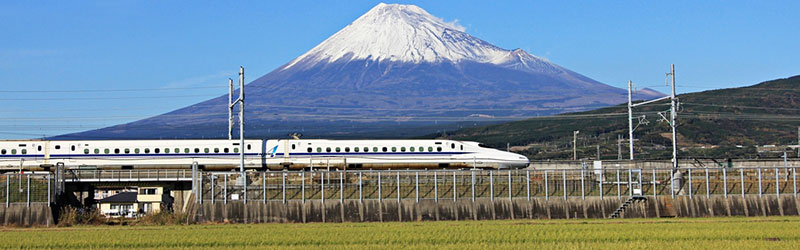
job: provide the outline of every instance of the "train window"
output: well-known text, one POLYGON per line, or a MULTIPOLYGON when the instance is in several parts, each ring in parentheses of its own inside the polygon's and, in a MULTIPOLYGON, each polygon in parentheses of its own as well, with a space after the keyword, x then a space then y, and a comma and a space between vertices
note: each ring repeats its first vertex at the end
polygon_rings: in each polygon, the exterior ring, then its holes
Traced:
POLYGON ((350 152, 350 148, 349 147, 345 147, 345 152, 350 152))
POLYGON ((130 149, 129 148, 125 148, 124 151, 125 154, 129 154, 130 153, 130 149))
POLYGON ((160 148, 155 148, 154 151, 154 153, 158 154, 159 152, 160 154, 160 148))
POLYGON ((415 147, 409 147, 409 151, 412 152, 416 151, 415 150, 415 147))
POLYGON ((405 147, 401 147, 401 152, 405 152, 406 150, 406 148, 405 147))
POLYGON ((395 147, 390 148, 392 149, 392 152, 396 152, 397 150, 397 148, 395 147))
MULTIPOLYGON (((42 146, 40 145, 38 145, 37 148, 38 151, 42 151, 42 146)), ((74 145, 73 147, 73 152, 74 150, 74 145)))
POLYGON ((233 148, 234 153, 239 153, 239 148, 233 148))
POLYGON ((94 149, 94 154, 99 154, 99 149, 94 149))
POLYGON ((464 150, 464 146, 462 145, 460 145, 460 150, 464 151, 462 150, 464 150))
POLYGON ((225 153, 229 153, 230 149, 229 151, 229 148, 224 148, 223 151, 225 153))
POLYGON ((369 152, 369 148, 367 147, 363 147, 363 151, 365 152, 369 152))
POLYGON ((353 148, 354 152, 359 152, 360 151, 359 147, 355 147, 353 148))
POLYGON ((168 153, 166 154, 170 153, 170 149, 169 148, 165 148, 164 151, 164 153, 168 153))
POLYGON ((0 153, 4 155, 7 153, 6 149, 2 149, 1 151, 0 149, 0 153))
POLYGON ((250 150, 251 148, 251 144, 247 144, 247 150, 250 150))
POLYGON ((219 148, 214 148, 214 153, 219 153, 219 148))
POLYGON ((60 145, 56 145, 55 148, 56 149, 60 149, 61 148, 60 145))
POLYGON ((149 148, 145 148, 144 151, 144 153, 148 154, 149 152, 150 154, 150 149, 149 148))
POLYGON ((436 145, 440 145, 443 143, 441 142, 435 142, 436 145))
POLYGON ((114 153, 117 154, 121 153, 120 152, 120 150, 121 149, 118 148, 114 149, 114 153))
MULTIPOLYGON (((71 151, 75 151, 76 148, 73 144, 71 147, 71 151)), ((41 148, 41 147, 42 146, 38 147, 41 148)), ((41 151, 41 149, 38 150, 41 151)))
POLYGON ((440 152, 442 151, 442 147, 437 147, 437 151, 440 152))
POLYGON ((428 152, 433 152, 433 148, 429 146, 428 148, 428 152))
POLYGON ((340 147, 336 147, 335 150, 336 152, 340 152, 341 151, 340 147))
POLYGON ((209 148, 204 148, 204 153, 209 153, 209 148))
POLYGON ((16 149, 12 149, 11 152, 12 155, 17 153, 17 150, 16 149))
POLYGON ((326 147, 326 152, 331 152, 331 148, 330 147, 326 147))
POLYGON ((372 150, 374 152, 378 152, 378 148, 377 147, 373 147, 372 150))
POLYGON ((451 143, 451 149, 455 149, 455 144, 453 143, 451 143))
POLYGON ((89 154, 90 150, 88 149, 84 149, 84 154, 89 154))
POLYGON ((419 148, 419 152, 424 152, 424 147, 420 146, 419 148))
POLYGON ((322 152, 322 148, 321 147, 317 147, 316 149, 317 153, 321 153, 322 152))
POLYGON ((174 151, 176 154, 179 153, 180 153, 180 149, 179 148, 175 148, 174 151))
POLYGON ((139 148, 135 148, 134 151, 134 153, 139 154, 140 153, 140 149, 139 148))
POLYGON ((292 150, 296 149, 296 145, 294 144, 291 145, 292 150))
POLYGON ((25 149, 21 149, 21 154, 24 154, 22 155, 27 154, 27 150, 25 149))
POLYGON ((313 151, 314 150, 310 147, 308 147, 307 150, 308 153, 312 153, 313 151))
POLYGON ((110 152, 110 150, 106 148, 105 150, 104 148, 104 154, 109 154, 110 152))
POLYGON ((194 148, 194 153, 199 153, 200 151, 200 149, 198 148, 194 148))
POLYGON ((184 153, 190 153, 190 149, 189 148, 185 148, 184 151, 184 153))

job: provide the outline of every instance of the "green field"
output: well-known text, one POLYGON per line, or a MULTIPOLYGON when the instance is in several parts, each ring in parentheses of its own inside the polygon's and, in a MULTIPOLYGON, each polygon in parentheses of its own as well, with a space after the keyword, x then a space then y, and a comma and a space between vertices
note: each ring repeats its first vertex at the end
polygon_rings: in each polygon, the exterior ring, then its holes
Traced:
POLYGON ((647 219, 549 220, 466 221, 394 223, 292 224, 249 224, 170 226, 84 226, 65 228, 0 228, 0 248, 137 248, 313 248, 466 248, 574 248, 629 248, 633 249, 668 248, 710 248, 741 249, 764 248, 800 249, 800 217, 762 217, 756 218, 647 219))

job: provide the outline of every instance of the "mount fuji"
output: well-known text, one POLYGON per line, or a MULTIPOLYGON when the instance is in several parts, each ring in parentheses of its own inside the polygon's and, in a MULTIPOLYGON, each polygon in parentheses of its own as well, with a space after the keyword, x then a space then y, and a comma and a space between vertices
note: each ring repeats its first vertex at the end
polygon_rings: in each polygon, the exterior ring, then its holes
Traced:
MULTIPOLYGON (((472 36, 455 23, 448 23, 417 6, 381 3, 304 54, 246 85, 245 118, 247 137, 285 137, 288 132, 299 132, 308 137, 401 137, 416 136, 470 124, 517 120, 527 117, 588 110, 627 102, 627 91, 604 84, 519 49, 504 49, 472 36)), ((222 138, 227 136, 227 94, 219 97, 157 116, 121 125, 61 136, 67 138, 222 138)), ((664 94, 646 89, 635 94, 635 99, 651 99, 664 94)))

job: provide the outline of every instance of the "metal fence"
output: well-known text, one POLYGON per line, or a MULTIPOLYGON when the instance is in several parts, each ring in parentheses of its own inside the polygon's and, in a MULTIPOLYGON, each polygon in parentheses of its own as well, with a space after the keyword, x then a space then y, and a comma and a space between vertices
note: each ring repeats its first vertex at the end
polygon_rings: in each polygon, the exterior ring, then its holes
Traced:
POLYGON ((192 179, 192 170, 178 169, 170 169, 160 170, 158 169, 146 170, 83 170, 75 169, 77 170, 65 170, 64 175, 64 181, 69 182, 126 182, 149 181, 183 181, 192 179))
POLYGON ((49 174, 2 174, 0 177, 0 190, 3 190, 0 194, 0 201, 3 201, 6 207, 22 204, 28 206, 33 203, 46 203, 49 205, 51 201, 54 187, 52 176, 49 174))
POLYGON ((196 202, 255 202, 301 200, 417 200, 473 200, 481 198, 496 199, 529 199, 534 198, 559 199, 595 197, 664 196, 699 196, 762 195, 797 194, 797 167, 776 167, 772 168, 707 168, 671 170, 667 169, 543 170, 493 170, 489 171, 453 170, 349 171, 281 172, 248 172, 244 178, 238 173, 200 172, 195 183, 200 190, 195 196, 196 202))

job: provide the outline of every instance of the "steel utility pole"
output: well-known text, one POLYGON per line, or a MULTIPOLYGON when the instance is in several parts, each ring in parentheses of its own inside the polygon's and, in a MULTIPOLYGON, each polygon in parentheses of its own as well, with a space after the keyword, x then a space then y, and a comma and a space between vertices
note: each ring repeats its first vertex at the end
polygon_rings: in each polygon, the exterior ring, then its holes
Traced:
POLYGON ((235 100, 232 100, 233 90, 233 84, 232 79, 229 78, 229 103, 228 107, 229 111, 229 130, 228 132, 229 140, 232 140, 232 129, 234 120, 232 115, 233 109, 236 104, 239 104, 239 117, 240 147, 240 172, 244 175, 244 168, 245 162, 244 157, 245 153, 244 132, 244 69, 240 66, 239 78, 240 92, 239 98, 235 100))
POLYGON ((577 133, 578 135, 580 131, 576 130, 577 131, 573 131, 573 160, 577 160, 577 153, 576 149, 577 133))
POLYGON ((670 122, 672 133, 672 145, 673 143, 672 157, 673 169, 677 169, 678 165, 677 158, 677 149, 676 128, 677 126, 676 121, 677 114, 676 105, 676 91, 675 72, 675 68, 674 64, 671 64, 671 72, 670 74, 672 79, 671 98, 671 122, 670 122))
POLYGON ((630 154, 629 159, 632 160, 634 159, 634 142, 633 135, 632 108, 632 81, 629 80, 628 85, 628 114, 629 136, 629 148, 630 154))

